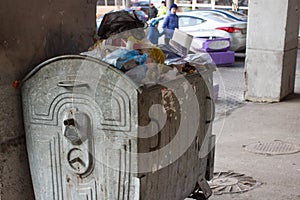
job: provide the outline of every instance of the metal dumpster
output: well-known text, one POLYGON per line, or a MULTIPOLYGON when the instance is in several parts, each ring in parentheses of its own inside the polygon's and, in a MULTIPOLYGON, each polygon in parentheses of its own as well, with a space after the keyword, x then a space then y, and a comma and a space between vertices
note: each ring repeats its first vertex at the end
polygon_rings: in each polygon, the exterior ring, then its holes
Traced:
POLYGON ((99 60, 85 56, 70 55, 53 58, 34 68, 23 80, 22 93, 24 120, 29 161, 35 195, 38 200, 61 199, 76 200, 86 199, 95 200, 156 200, 160 199, 169 200, 182 200, 190 194, 201 180, 211 177, 213 170, 213 142, 210 125, 213 115, 211 111, 213 106, 206 83, 199 74, 183 76, 163 84, 141 88, 120 71, 99 60))

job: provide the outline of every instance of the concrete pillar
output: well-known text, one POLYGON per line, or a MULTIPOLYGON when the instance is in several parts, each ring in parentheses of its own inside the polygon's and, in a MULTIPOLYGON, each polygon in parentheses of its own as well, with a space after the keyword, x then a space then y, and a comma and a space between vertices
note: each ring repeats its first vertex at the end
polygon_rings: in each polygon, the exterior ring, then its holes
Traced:
POLYGON ((278 1, 270 0, 251 0, 249 5, 248 22, 247 43, 245 67, 246 90, 244 95, 246 100, 261 102, 278 102, 288 95, 294 93, 295 76, 297 51, 300 4, 300 0, 282 0, 278 1))
POLYGON ((44 61, 57 55, 70 54, 77 54, 88 49, 93 43, 93 38, 95 34, 95 14, 96 0, 77 1, 69 0, 62 1, 40 0, 17 0, 13 1, 2 1, 0 8, 0 25, 1 29, 0 38, 0 200, 34 200, 33 190, 28 162, 23 124, 20 88, 14 88, 12 83, 16 80, 20 80, 37 65, 44 61))
POLYGON ((165 0, 167 9, 169 10, 171 4, 175 3, 174 0, 165 0))

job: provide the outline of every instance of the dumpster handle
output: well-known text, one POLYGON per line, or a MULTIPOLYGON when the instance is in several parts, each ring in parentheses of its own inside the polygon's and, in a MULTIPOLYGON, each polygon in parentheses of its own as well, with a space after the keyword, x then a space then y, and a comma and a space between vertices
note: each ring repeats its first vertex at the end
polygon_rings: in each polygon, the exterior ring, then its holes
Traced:
POLYGON ((161 141, 161 131, 159 131, 158 134, 158 141, 156 146, 154 147, 150 147, 150 152, 154 151, 159 148, 161 141))
POLYGON ((210 110, 211 108, 211 114, 210 119, 208 119, 206 120, 206 124, 210 123, 214 120, 215 116, 215 104, 213 100, 209 95, 208 97, 207 95, 206 100, 210 100, 211 101, 211 105, 210 110))
POLYGON ((62 87, 88 87, 88 84, 86 83, 80 82, 73 80, 69 80, 71 81, 62 81, 58 82, 57 86, 62 87))
MULTIPOLYGON (((157 145, 154 147, 150 147, 150 152, 153 151, 154 151, 159 148, 159 147, 161 143, 161 131, 158 131, 157 136, 158 136, 157 141, 157 145)), ((156 119, 152 119, 153 121, 153 122, 157 123, 159 130, 161 130, 160 125, 159 127, 159 123, 156 119)))

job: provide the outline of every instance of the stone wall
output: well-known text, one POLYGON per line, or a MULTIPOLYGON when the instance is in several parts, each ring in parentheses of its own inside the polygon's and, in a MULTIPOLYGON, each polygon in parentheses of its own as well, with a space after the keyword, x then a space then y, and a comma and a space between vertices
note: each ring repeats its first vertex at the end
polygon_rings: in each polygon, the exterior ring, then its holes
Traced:
POLYGON ((0 24, 1 28, 0 35, 0 138, 0 200, 18 199, 29 200, 34 199, 33 192, 28 163, 23 125, 20 88, 15 89, 12 85, 15 80, 20 80, 38 64, 54 56, 65 54, 77 54, 88 49, 93 43, 93 39, 95 31, 96 0, 67 0, 63 1, 59 0, 14 0, 1 2, 0 13, 0 24))

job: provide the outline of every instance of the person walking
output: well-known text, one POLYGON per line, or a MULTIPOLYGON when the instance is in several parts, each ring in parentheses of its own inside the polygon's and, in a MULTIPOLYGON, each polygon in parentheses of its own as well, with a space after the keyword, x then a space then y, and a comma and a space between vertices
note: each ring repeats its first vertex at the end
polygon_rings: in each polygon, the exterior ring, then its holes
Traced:
POLYGON ((158 17, 166 15, 167 11, 166 2, 164 1, 162 1, 158 11, 157 17, 158 15, 158 17))
POLYGON ((163 33, 160 33, 157 27, 158 27, 159 21, 155 19, 150 23, 149 31, 148 36, 149 37, 147 37, 150 42, 155 45, 159 44, 158 43, 159 37, 163 35, 163 33))
POLYGON ((156 7, 155 7, 153 3, 151 3, 149 9, 149 15, 148 20, 153 19, 151 18, 156 18, 158 13, 158 11, 156 7))
POLYGON ((176 13, 178 8, 179 7, 175 4, 172 4, 170 7, 170 11, 168 15, 165 17, 162 28, 164 29, 165 39, 165 44, 169 44, 169 42, 173 35, 175 28, 179 29, 178 21, 178 17, 176 13))

